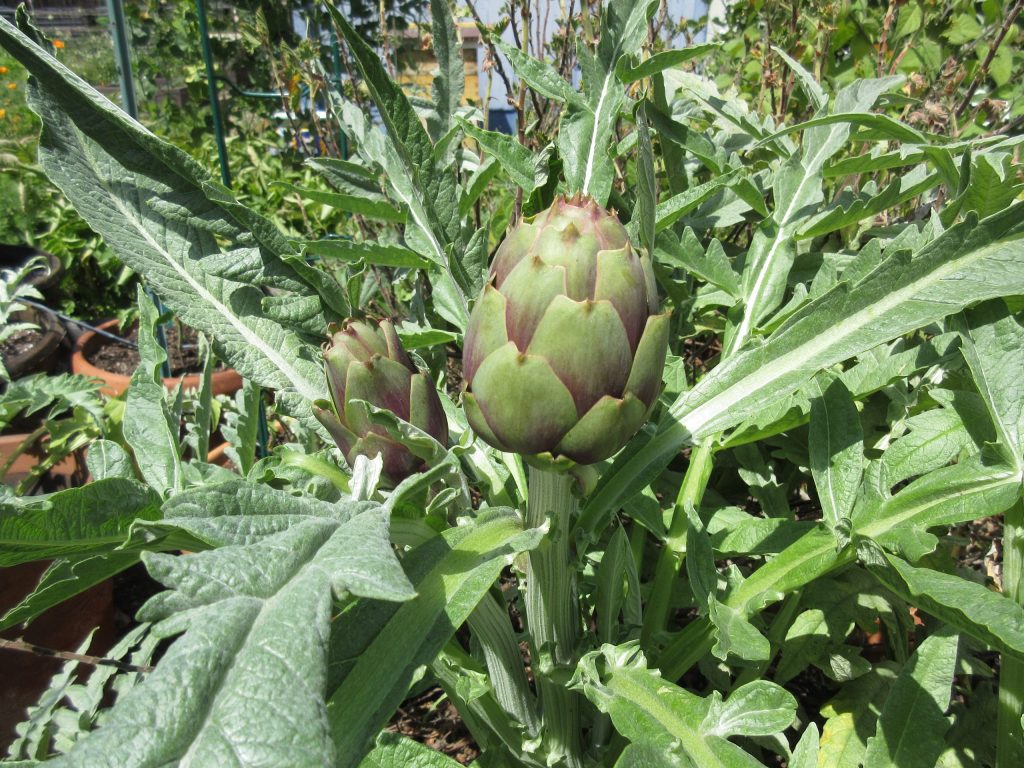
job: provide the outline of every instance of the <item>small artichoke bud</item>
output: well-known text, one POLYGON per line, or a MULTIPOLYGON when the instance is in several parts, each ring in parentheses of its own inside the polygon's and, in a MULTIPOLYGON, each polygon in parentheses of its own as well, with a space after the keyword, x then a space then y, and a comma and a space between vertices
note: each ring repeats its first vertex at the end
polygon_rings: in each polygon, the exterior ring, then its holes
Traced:
POLYGON ((331 435, 351 466, 359 454, 371 458, 381 455, 383 461, 382 480, 392 487, 422 469, 424 463, 400 443, 391 438, 383 427, 371 423, 365 410, 350 401, 361 400, 386 410, 430 435, 443 445, 448 443, 448 425, 439 397, 431 379, 414 366, 403 347, 392 324, 384 319, 378 327, 359 321, 347 321, 341 329, 336 331, 323 353, 332 402, 320 401, 314 404, 314 414, 331 435))
POLYGON ((518 225, 499 246, 491 267, 489 280, 473 309, 465 335, 463 369, 467 387, 464 397, 465 412, 476 434, 500 450, 520 453, 537 463, 590 464, 615 454, 644 423, 658 396, 668 347, 669 315, 659 313, 655 281, 649 259, 632 248, 621 222, 591 199, 559 198, 549 209, 518 225))

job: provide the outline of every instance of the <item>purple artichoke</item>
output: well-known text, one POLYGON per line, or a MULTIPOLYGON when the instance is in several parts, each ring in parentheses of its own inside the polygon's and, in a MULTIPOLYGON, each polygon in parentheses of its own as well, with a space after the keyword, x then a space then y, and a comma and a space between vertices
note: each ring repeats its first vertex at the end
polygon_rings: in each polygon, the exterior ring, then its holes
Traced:
POLYGON ((448 442, 447 420, 432 380, 413 365, 390 322, 384 319, 377 328, 362 321, 348 321, 335 333, 324 351, 327 376, 333 402, 319 401, 314 405, 314 413, 331 435, 350 464, 360 455, 371 457, 381 454, 383 461, 382 479, 392 487, 423 468, 423 461, 388 435, 384 428, 371 423, 364 408, 358 407, 350 400, 362 400, 392 413, 429 434, 444 446, 448 442))
POLYGON ((491 446, 548 461, 589 464, 612 456, 643 425, 659 393, 668 344, 669 314, 659 314, 657 293, 649 258, 634 251, 619 220, 592 200, 558 198, 549 209, 518 225, 497 249, 488 282, 473 309, 465 337, 463 373, 468 387, 463 398, 467 417, 475 432, 491 446))

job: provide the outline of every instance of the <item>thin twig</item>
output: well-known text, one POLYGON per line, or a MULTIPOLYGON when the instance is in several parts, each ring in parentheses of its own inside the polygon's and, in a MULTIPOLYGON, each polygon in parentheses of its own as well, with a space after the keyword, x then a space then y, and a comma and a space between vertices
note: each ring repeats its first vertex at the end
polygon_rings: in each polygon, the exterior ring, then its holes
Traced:
POLYGON ((513 90, 510 79, 505 70, 504 65, 492 40, 490 33, 488 29, 482 20, 472 0, 467 0, 467 4, 471 14, 489 50, 491 58, 494 64, 493 69, 497 71, 499 76, 502 80, 506 90, 507 97, 511 102, 513 90))
POLYGON ((20 639, 14 640, 0 639, 0 649, 14 650, 31 653, 37 656, 80 662, 94 666, 109 666, 124 672, 147 673, 153 671, 153 667, 148 665, 134 665, 114 659, 80 654, 72 652, 55 650, 39 646, 20 639))
POLYGON ((989 67, 1009 29, 1024 8, 1024 0, 1018 0, 1007 15, 998 33, 990 45, 989 51, 972 83, 960 104, 954 113, 958 117, 962 116, 970 104, 972 97, 983 80, 987 77, 989 67))

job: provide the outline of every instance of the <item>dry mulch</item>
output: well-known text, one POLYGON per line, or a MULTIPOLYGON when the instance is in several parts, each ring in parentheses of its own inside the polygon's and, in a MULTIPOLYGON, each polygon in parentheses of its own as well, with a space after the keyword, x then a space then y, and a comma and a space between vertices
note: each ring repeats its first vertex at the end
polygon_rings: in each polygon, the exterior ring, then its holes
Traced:
POLYGON ((479 756, 480 751, 451 702, 446 698, 440 688, 434 687, 404 702, 392 718, 385 730, 405 736, 466 765, 479 756))

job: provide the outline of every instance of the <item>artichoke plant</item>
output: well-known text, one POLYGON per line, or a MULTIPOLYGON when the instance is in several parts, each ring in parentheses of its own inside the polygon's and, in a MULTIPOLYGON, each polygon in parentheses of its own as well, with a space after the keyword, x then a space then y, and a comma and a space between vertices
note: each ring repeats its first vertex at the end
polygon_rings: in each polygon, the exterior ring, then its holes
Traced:
POLYGON ((486 285, 471 314, 464 347, 465 407, 469 422, 480 437, 499 450, 518 452, 536 463, 588 464, 610 457, 643 425, 659 393, 668 344, 669 314, 660 314, 653 272, 648 257, 634 250, 619 219, 589 199, 559 197, 550 208, 518 225, 498 247, 486 285))
POLYGON ((404 349, 392 324, 384 319, 378 327, 359 321, 347 321, 342 328, 333 333, 331 341, 324 349, 327 376, 333 403, 318 401, 314 406, 314 413, 333 438, 351 466, 360 454, 372 458, 379 454, 383 462, 381 481, 392 486, 423 468, 423 462, 406 447, 388 435, 383 427, 371 423, 367 410, 353 400, 361 400, 388 411, 430 435, 444 446, 448 439, 447 421, 437 392, 429 376, 417 370, 404 349))

